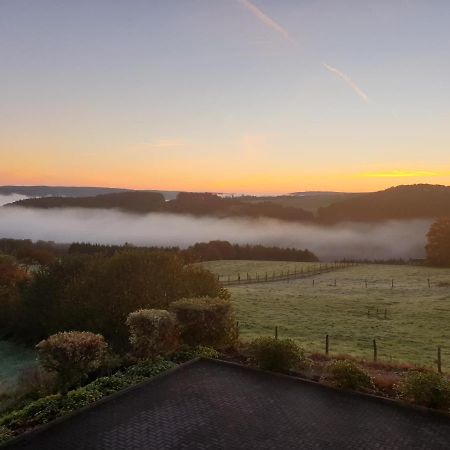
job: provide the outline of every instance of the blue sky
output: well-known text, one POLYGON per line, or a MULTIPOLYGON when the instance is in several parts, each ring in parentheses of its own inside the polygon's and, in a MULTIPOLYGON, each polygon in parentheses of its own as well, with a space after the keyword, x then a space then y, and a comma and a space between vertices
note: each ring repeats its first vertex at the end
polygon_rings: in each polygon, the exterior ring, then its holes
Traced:
POLYGON ((0 184, 89 184, 164 189, 282 192, 312 189, 373 190, 396 184, 423 182, 450 184, 450 86, 450 1, 392 0, 388 1, 254 0, 134 0, 128 1, 0 0, 0 95, 0 156, 0 184))

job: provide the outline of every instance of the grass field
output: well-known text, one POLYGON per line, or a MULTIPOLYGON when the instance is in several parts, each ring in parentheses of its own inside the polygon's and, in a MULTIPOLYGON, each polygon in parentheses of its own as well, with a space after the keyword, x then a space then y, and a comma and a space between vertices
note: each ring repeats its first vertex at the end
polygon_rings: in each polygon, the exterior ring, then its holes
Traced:
MULTIPOLYGON (((363 265, 339 270, 314 277, 314 287, 311 278, 285 282, 264 283, 229 287, 240 326, 241 336, 245 339, 263 335, 273 335, 275 326, 279 326, 279 336, 293 338, 302 343, 307 351, 324 351, 325 334, 330 334, 330 353, 344 353, 368 358, 372 357, 372 340, 377 339, 379 359, 383 359, 431 365, 435 365, 437 346, 442 346, 443 367, 450 371, 450 270, 412 266, 363 265), (427 287, 429 278, 432 287, 427 287), (383 318, 386 310, 387 318, 383 318)), ((238 261, 215 261, 202 264, 217 274, 234 276, 237 272, 277 271, 294 269, 294 263, 238 261)))
POLYGON ((29 367, 34 363, 35 355, 33 351, 16 345, 6 341, 0 341, 0 392, 10 387, 15 382, 17 377, 23 369, 29 367))
POLYGON ((219 276, 221 280, 226 280, 228 276, 234 280, 240 274, 243 280, 247 273, 254 279, 258 273, 262 278, 267 272, 270 276, 274 273, 278 275, 282 272, 285 273, 289 270, 293 274, 295 270, 298 272, 305 270, 319 267, 319 263, 286 262, 282 261, 244 261, 212 261, 202 264, 219 276))

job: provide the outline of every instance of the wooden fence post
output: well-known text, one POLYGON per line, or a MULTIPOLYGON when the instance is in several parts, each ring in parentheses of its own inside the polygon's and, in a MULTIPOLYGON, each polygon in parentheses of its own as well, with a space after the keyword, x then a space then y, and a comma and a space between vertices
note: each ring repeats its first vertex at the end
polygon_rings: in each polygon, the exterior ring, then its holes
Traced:
POLYGON ((329 336, 327 333, 326 338, 325 352, 328 357, 329 353, 329 336))
POLYGON ((429 277, 427 281, 428 281, 428 288, 431 288, 431 283, 429 277))
POLYGON ((369 287, 368 286, 368 283, 366 279, 365 281, 365 288, 369 287))
POLYGON ((313 288, 315 285, 315 281, 313 278, 312 282, 313 288))
POLYGON ((373 339, 373 359, 375 363, 377 360, 377 344, 375 339, 373 339))
POLYGON ((392 278, 391 289, 395 288, 394 287, 394 281, 392 278))
POLYGON ((441 348, 442 347, 438 346, 437 353, 437 361, 438 373, 442 374, 442 369, 441 352, 441 348))

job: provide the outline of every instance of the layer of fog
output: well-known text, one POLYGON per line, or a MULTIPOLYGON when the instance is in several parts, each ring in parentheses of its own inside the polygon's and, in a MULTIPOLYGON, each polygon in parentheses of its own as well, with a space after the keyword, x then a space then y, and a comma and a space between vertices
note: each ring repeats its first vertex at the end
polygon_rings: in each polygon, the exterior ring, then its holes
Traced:
POLYGON ((259 244, 273 246, 292 247, 302 249, 307 248, 314 252, 323 260, 332 260, 344 258, 364 258, 377 259, 400 258, 420 258, 424 256, 425 237, 432 220, 394 221, 376 224, 365 224, 349 223, 326 227, 286 222, 269 219, 242 219, 230 218, 224 219, 165 214, 134 215, 112 210, 60 209, 44 210, 6 207, 0 209, 0 237, 19 238, 29 238, 35 240, 49 240, 66 243, 75 242, 85 242, 109 244, 122 244, 126 242, 136 245, 173 246, 185 247, 197 242, 205 242, 218 239, 240 244, 259 244))
POLYGON ((6 204, 21 200, 27 199, 28 197, 24 195, 18 194, 10 194, 8 195, 0 194, 0 207, 6 204))

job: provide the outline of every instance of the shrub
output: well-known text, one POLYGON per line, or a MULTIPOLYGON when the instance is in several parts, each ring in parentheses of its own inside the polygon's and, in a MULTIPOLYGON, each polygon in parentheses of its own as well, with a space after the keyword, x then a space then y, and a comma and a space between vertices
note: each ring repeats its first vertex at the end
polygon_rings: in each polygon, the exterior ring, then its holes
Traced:
POLYGON ((200 298, 184 299, 171 304, 171 308, 175 313, 180 327, 182 340, 186 344, 192 346, 204 345, 216 348, 221 348, 233 345, 237 339, 237 328, 232 309, 231 303, 227 300, 219 298, 201 297, 200 298))
POLYGON ((172 356, 171 360, 177 363, 182 363, 201 357, 206 358, 210 358, 215 359, 219 357, 219 353, 214 349, 210 347, 201 346, 191 347, 184 345, 172 356))
POLYGON ((44 424, 56 418, 60 412, 61 399, 62 397, 60 393, 42 398, 31 403, 19 410, 13 411, 0 419, 0 426, 5 426, 13 430, 23 428, 28 428, 40 424, 44 424))
POLYGON ((146 378, 152 377, 162 372, 170 369, 176 366, 173 362, 162 359, 156 360, 151 360, 140 363, 129 367, 123 374, 128 377, 141 378, 145 379, 146 378))
POLYGON ((104 396, 102 392, 98 389, 83 387, 68 392, 64 397, 61 402, 60 408, 62 413, 73 411, 81 408, 85 406, 98 400, 104 396))
POLYGON ((34 401, 22 408, 11 412, 0 418, 0 441, 9 439, 13 434, 48 422, 60 416, 88 405, 106 396, 154 376, 175 366, 175 363, 161 359, 154 361, 149 361, 131 366, 123 372, 119 372, 109 377, 102 377, 83 387, 70 391, 64 395, 60 394, 52 395, 34 401))
POLYGON ((264 337, 262 338, 258 338, 251 342, 250 347, 250 352, 251 356, 257 363, 261 369, 279 372, 287 372, 305 359, 303 350, 296 342, 291 339, 281 339, 281 340, 271 337, 264 337))
POLYGON ((85 387, 87 390, 91 390, 101 392, 103 396, 107 396, 113 393, 121 390, 133 384, 133 381, 131 377, 127 377, 120 373, 111 376, 103 377, 97 379, 85 387))
POLYGON ((336 387, 344 389, 351 389, 355 390, 369 388, 373 387, 373 382, 369 374, 362 369, 353 362, 344 360, 339 360, 331 363, 328 367, 328 369, 333 378, 333 383, 336 387))
POLYGON ((35 365, 24 369, 19 375, 17 382, 17 391, 24 394, 36 395, 40 397, 49 395, 55 393, 57 390, 57 374, 49 372, 38 365, 35 365))
POLYGON ((450 381, 444 376, 440 374, 432 372, 419 372, 415 371, 406 375, 404 379, 396 386, 396 390, 399 397, 406 400, 412 401, 420 405, 433 408, 446 408, 450 407, 450 381))
POLYGON ((396 374, 382 373, 384 374, 376 374, 373 378, 373 382, 375 387, 380 391, 386 394, 391 395, 395 395, 395 386, 400 376, 396 374))
POLYGON ((12 431, 8 428, 4 426, 0 426, 0 445, 3 441, 4 442, 13 437, 13 435, 12 431))
POLYGON ((129 313, 126 323, 130 331, 130 341, 133 347, 135 354, 140 358, 149 358, 172 353, 177 348, 179 340, 179 332, 175 316, 166 310, 144 309, 129 313))
POLYGON ((100 367, 106 358, 108 346, 104 339, 101 335, 95 334, 88 332, 62 332, 51 336, 37 344, 38 358, 41 364, 45 369, 57 373, 61 387, 65 389, 78 383, 90 373, 100 367))

